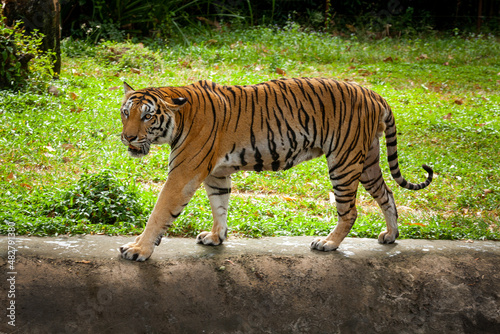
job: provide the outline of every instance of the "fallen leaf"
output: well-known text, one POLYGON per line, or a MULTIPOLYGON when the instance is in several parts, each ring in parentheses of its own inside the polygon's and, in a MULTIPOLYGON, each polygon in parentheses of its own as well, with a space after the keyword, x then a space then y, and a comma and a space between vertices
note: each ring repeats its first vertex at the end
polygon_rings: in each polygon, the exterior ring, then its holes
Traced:
POLYGON ((362 69, 358 69, 358 74, 360 74, 362 76, 369 76, 373 74, 373 72, 368 71, 370 70, 362 69))
POLYGON ((13 172, 11 172, 11 173, 7 175, 7 179, 10 180, 14 180, 16 178, 13 172))
POLYGON ((463 99, 455 99, 454 103, 458 105, 462 105, 464 103, 463 99))
POLYGON ((494 193, 493 192, 493 190, 489 189, 485 189, 483 190, 484 194, 494 193))
POLYGON ((116 90, 121 88, 119 86, 115 86, 113 87, 108 88, 109 92, 110 91, 116 90))
POLYGON ((286 72, 282 69, 280 68, 276 68, 276 73, 281 75, 286 76, 286 72))
POLYGON ((482 123, 478 124, 475 124, 475 126, 479 127, 483 127, 488 123, 482 123))
POLYGON ((22 183, 21 186, 22 187, 29 189, 32 189, 32 186, 28 184, 24 183, 22 183))
POLYGON ((134 68, 130 68, 130 71, 133 73, 137 74, 141 74, 141 73, 140 69, 134 68))
POLYGON ((83 108, 79 107, 77 108, 71 108, 70 111, 73 112, 79 113, 83 111, 83 108))
POLYGON ((69 95, 71 99, 75 100, 79 97, 78 96, 76 93, 72 92, 70 92, 69 95))
POLYGON ((449 66, 449 62, 446 62, 442 65, 446 66, 449 66))
POLYGON ((264 276, 264 275, 256 271, 254 272, 256 273, 254 273, 256 277, 260 280, 263 280, 264 276))
POLYGON ((62 144, 61 147, 66 150, 73 150, 76 148, 71 144, 62 144))
POLYGON ((387 62, 393 62, 393 58, 390 56, 386 58, 382 61, 387 62))
POLYGON ((417 60, 428 59, 428 56, 426 54, 422 54, 418 56, 417 59, 417 60))
POLYGON ((186 61, 180 61, 180 65, 183 67, 190 69, 192 67, 190 62, 186 61))
POLYGON ((217 42, 217 40, 213 39, 209 39, 206 43, 207 45, 216 44, 217 42))
POLYGON ((84 260, 79 260, 81 261, 76 261, 76 263, 90 264, 91 262, 92 261, 84 260))
POLYGON ((448 114, 443 116, 443 119, 446 120, 450 120, 452 117, 452 113, 448 113, 448 114))
POLYGON ((427 226, 422 223, 410 223, 407 225, 413 225, 425 227, 425 226, 427 226))

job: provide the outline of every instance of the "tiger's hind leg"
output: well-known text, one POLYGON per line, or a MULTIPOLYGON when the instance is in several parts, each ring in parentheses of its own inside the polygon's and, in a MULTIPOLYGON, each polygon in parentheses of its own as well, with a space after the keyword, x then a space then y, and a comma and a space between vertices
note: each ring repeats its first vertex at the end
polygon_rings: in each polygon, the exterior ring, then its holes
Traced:
POLYGON ((343 165, 337 165, 333 159, 327 159, 329 168, 330 177, 334 191, 338 216, 338 223, 332 232, 325 238, 317 238, 313 240, 310 246, 313 249, 325 251, 331 251, 336 250, 350 231, 357 217, 356 198, 357 188, 359 184, 359 180, 362 170, 362 164, 356 163, 352 164, 346 161, 343 165))
POLYGON ((227 237, 227 215, 229 200, 231 189, 231 176, 223 177, 219 177, 209 176, 205 179, 204 183, 207 194, 209 198, 211 208, 214 221, 212 229, 210 232, 203 232, 198 235, 195 242, 207 245, 220 245, 227 237))
POLYGON ((360 181, 364 187, 376 201, 381 209, 384 215, 387 227, 387 230, 381 233, 378 238, 379 243, 385 243, 389 244, 394 242, 399 235, 397 223, 398 216, 394 198, 392 193, 385 183, 379 163, 380 155, 379 137, 376 137, 373 142, 367 155, 362 175, 361 176, 360 181))

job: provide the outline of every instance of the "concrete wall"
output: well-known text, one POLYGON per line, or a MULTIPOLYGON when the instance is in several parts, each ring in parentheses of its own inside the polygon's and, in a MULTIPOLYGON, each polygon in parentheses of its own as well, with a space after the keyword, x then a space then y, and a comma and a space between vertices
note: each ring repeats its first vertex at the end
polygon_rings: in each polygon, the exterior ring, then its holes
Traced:
MULTIPOLYGON (((402 240, 394 245, 378 245, 375 239, 346 239, 337 252, 328 253, 309 251, 310 237, 291 238, 232 239, 219 248, 196 245, 192 239, 165 239, 146 263, 134 263, 120 259, 117 247, 133 239, 129 237, 88 236, 67 238, 16 237, 15 298, 7 298, 11 284, 3 280, 0 293, 4 313, 11 300, 15 301, 15 327, 9 326, 7 314, 0 319, 0 331, 8 333, 500 333, 500 242, 465 242, 402 240)), ((10 271, 7 253, 8 237, 0 237, 0 265, 5 276, 10 271)))

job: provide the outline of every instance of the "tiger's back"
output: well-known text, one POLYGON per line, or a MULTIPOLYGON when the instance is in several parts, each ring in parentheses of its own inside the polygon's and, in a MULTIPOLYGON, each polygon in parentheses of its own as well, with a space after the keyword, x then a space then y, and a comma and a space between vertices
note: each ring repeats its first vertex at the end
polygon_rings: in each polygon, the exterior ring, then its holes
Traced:
POLYGON ((390 111, 385 102, 379 95, 352 83, 340 82, 329 79, 283 79, 255 85, 241 86, 222 86, 206 81, 202 81, 187 87, 185 92, 178 90, 177 94, 189 95, 194 105, 200 105, 191 118, 202 122, 208 118, 214 119, 213 127, 198 130, 195 138, 197 147, 203 147, 205 143, 210 143, 209 152, 217 151, 217 155, 201 154, 203 158, 212 160, 205 164, 199 161, 197 165, 211 167, 210 174, 227 175, 239 170, 254 170, 258 172, 264 170, 286 170, 301 162, 323 155, 338 155, 348 141, 350 150, 364 156, 376 133, 384 130, 379 128, 383 116, 390 111))
POLYGON ((362 184, 378 203, 386 217, 387 229, 378 236, 381 243, 392 243, 398 236, 396 207, 392 193, 385 184, 379 163, 380 153, 379 138, 385 131, 389 166, 393 177, 401 187, 417 190, 424 188, 432 181, 432 169, 424 165, 429 174, 427 180, 419 184, 409 183, 400 173, 397 155, 396 126, 392 112, 388 104, 379 94, 355 84, 320 78, 301 78, 276 80, 249 86, 223 86, 207 81, 201 81, 188 86, 176 87, 149 88, 135 91, 125 83, 126 93, 122 107, 122 120, 124 124, 122 140, 133 156, 139 156, 149 153, 149 144, 170 143, 169 175, 144 232, 133 242, 122 247, 122 255, 127 259, 146 260, 167 229, 182 211, 200 184, 204 184, 210 200, 214 221, 212 231, 198 234, 197 242, 207 245, 220 245, 227 236, 227 211, 231 187, 230 175, 240 170, 286 170, 302 162, 322 155, 326 156, 339 219, 338 224, 328 237, 315 239, 310 246, 314 249, 328 251, 336 249, 348 233, 357 217, 355 202, 358 183, 362 184))

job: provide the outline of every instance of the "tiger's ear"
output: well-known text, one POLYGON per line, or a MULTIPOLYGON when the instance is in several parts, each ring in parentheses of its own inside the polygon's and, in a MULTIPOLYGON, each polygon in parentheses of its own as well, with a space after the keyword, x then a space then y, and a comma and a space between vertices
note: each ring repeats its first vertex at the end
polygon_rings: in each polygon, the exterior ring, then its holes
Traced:
POLYGON ((176 98, 172 99, 173 103, 179 107, 183 106, 188 100, 186 98, 180 97, 178 98, 176 98))
POLYGON ((180 97, 178 98, 173 98, 172 101, 171 99, 172 103, 166 101, 162 99, 159 99, 160 102, 166 107, 167 111, 174 112, 175 112, 181 109, 188 101, 186 98, 180 97))
POLYGON ((124 85, 124 92, 125 94, 135 91, 133 88, 124 81, 123 83, 124 85))

